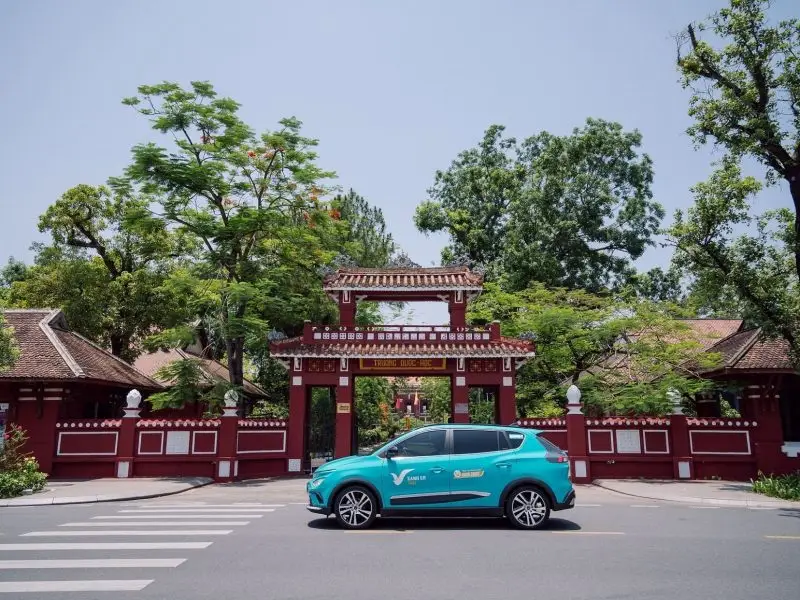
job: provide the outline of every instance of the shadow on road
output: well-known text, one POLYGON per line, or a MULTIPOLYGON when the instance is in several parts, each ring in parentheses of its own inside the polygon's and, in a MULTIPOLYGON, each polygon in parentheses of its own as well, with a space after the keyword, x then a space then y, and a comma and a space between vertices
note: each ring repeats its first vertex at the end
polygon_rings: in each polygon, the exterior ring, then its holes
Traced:
POLYGON ((800 509, 791 509, 785 508, 787 509, 780 509, 780 512, 778 512, 778 515, 784 517, 800 518, 800 509))
MULTIPOLYGON (((378 518, 370 529, 372 531, 378 531, 437 530, 513 530, 505 519, 495 518, 465 518, 461 517, 443 518, 415 518, 404 517, 400 518, 378 518)), ((541 531, 576 531, 581 529, 580 525, 568 520, 555 518, 550 520, 546 527, 541 531)), ((313 529, 331 531, 344 531, 338 525, 333 517, 314 519, 308 523, 308 527, 313 529)))

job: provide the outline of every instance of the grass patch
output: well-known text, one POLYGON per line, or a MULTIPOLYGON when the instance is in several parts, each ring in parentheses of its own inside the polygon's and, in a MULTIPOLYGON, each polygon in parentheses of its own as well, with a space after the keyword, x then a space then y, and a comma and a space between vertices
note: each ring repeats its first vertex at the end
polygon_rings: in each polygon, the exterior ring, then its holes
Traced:
POLYGON ((769 476, 759 473, 758 479, 753 482, 753 491, 772 497, 790 500, 800 500, 800 471, 793 474, 776 476, 769 476))

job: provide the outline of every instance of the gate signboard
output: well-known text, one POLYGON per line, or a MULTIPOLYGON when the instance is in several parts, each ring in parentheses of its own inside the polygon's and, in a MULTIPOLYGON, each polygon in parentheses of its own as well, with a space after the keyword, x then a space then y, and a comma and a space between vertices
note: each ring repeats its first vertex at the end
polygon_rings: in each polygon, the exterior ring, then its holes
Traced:
POLYGON ((386 371, 425 370, 436 371, 447 370, 446 358, 401 358, 373 359, 361 358, 359 367, 363 370, 386 371))

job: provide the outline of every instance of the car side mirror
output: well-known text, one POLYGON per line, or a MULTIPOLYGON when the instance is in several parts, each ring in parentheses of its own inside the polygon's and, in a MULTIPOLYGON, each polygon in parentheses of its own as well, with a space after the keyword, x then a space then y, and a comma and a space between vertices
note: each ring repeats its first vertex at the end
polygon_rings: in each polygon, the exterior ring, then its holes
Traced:
POLYGON ((391 447, 387 449, 386 454, 385 454, 387 459, 391 459, 399 455, 399 450, 397 446, 391 446, 391 447))

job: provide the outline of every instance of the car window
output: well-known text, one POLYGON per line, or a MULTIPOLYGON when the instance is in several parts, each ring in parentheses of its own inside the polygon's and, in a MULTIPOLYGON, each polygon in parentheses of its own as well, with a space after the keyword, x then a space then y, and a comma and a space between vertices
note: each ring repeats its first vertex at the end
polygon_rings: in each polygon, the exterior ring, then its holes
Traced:
POLYGON ((508 436, 508 442, 511 449, 518 448, 522 445, 522 441, 526 438, 524 433, 517 433, 513 431, 506 432, 506 436, 508 436))
POLYGON ((514 449, 519 448, 522 443, 524 439, 524 433, 518 432, 501 432, 501 449, 514 449), (504 443, 506 447, 503 446, 504 443))
POLYGON ((555 444, 546 438, 541 434, 537 435, 537 439, 547 451, 557 454, 563 453, 563 450, 555 444))
POLYGON ((425 431, 405 439, 397 444, 399 452, 398 456, 407 457, 433 456, 446 454, 446 430, 433 430, 431 431, 425 431))
POLYGON ((464 454, 494 452, 500 450, 499 436, 500 432, 496 430, 466 429, 457 429, 453 431, 453 454, 464 454))

